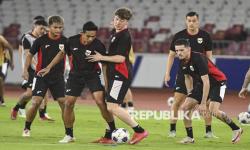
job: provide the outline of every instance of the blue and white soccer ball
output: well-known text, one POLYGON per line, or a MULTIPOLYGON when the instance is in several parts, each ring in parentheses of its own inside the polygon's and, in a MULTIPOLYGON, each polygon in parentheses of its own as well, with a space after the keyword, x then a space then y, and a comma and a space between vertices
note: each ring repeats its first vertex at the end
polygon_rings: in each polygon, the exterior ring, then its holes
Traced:
POLYGON ((238 115, 238 119, 240 123, 245 124, 250 124, 250 113, 246 112, 242 112, 238 115))
POLYGON ((122 128, 118 128, 112 132, 112 140, 116 143, 121 144, 119 143, 124 143, 128 142, 128 141, 130 137, 129 133, 126 129, 122 128))

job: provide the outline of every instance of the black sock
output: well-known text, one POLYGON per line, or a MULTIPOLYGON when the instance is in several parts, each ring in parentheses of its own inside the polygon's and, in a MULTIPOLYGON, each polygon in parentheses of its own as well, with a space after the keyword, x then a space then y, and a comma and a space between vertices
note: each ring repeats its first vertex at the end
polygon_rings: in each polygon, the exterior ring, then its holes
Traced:
POLYGON ((115 122, 113 120, 112 122, 108 122, 109 128, 112 133, 116 128, 115 126, 115 122))
POLYGON ((68 134, 69 136, 73 137, 73 128, 65 128, 65 132, 67 136, 68 134))
POLYGON ((232 120, 232 119, 227 116, 225 112, 222 112, 221 116, 222 115, 221 119, 222 118, 221 120, 227 124, 229 125, 232 130, 238 130, 239 128, 232 120))
POLYGON ((111 139, 111 136, 113 131, 106 129, 104 137, 110 139, 111 139))
POLYGON ((176 131, 176 123, 171 123, 170 126, 170 131, 176 131))
POLYGON ((24 104, 20 104, 20 109, 25 109, 27 102, 22 103, 24 104))
POLYGON ((13 109, 13 110, 18 111, 21 106, 18 102, 13 109))
POLYGON ((46 117, 45 116, 45 110, 43 109, 39 109, 39 114, 40 118, 46 117))
POLYGON ((44 113, 47 113, 47 105, 45 105, 44 108, 44 113))
POLYGON ((0 97, 0 102, 3 103, 4 103, 4 98, 2 97, 0 97))
POLYGON ((123 108, 126 108, 126 103, 125 102, 121 104, 122 109, 123 108))
POLYGON ((144 129, 139 125, 135 126, 137 127, 133 127, 134 132, 139 133, 145 132, 144 131, 144 129))
POLYGON ((232 120, 230 124, 229 122, 228 124, 232 130, 236 130, 240 129, 232 120))
POLYGON ((211 127, 211 125, 206 125, 206 133, 211 132, 212 132, 211 127))
POLYGON ((30 129, 32 122, 30 122, 26 121, 25 124, 25 128, 23 129, 26 129, 30 130, 30 129))
POLYGON ((192 127, 187 127, 189 128, 186 128, 187 135, 188 137, 193 138, 193 132, 192 127))
POLYGON ((128 107, 133 107, 133 102, 130 101, 126 104, 128 104, 128 107))

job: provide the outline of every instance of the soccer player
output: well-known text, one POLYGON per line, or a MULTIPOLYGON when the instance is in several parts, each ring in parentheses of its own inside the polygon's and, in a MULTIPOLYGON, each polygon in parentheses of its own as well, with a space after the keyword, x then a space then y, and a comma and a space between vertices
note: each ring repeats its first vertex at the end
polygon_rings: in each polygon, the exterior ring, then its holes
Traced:
POLYGON ((110 44, 107 56, 101 54, 97 52, 91 55, 87 58, 90 62, 103 61, 107 63, 107 83, 106 100, 108 111, 112 114, 117 117, 132 128, 135 132, 132 138, 129 142, 129 144, 135 144, 139 142, 148 136, 148 132, 141 127, 134 119, 130 117, 129 113, 123 108, 119 106, 123 101, 128 89, 130 86, 132 77, 131 72, 131 66, 129 60, 129 53, 131 46, 131 38, 128 29, 128 20, 132 17, 132 13, 130 9, 126 8, 120 8, 115 11, 115 15, 113 20, 114 28, 114 33, 110 39, 110 44))
MULTIPOLYGON (((195 12, 189 12, 186 16, 186 29, 183 30, 175 34, 171 44, 169 53, 166 67, 165 80, 166 85, 168 86, 168 82, 170 79, 170 73, 174 60, 176 54, 174 44, 175 41, 180 38, 184 38, 189 39, 192 50, 204 54, 210 59, 212 58, 212 41, 208 33, 200 29, 199 28, 199 15, 195 12)), ((169 137, 175 137, 176 135, 176 126, 178 115, 178 111, 181 105, 184 101, 188 94, 186 88, 184 81, 184 76, 180 70, 179 68, 177 75, 175 84, 174 97, 174 102, 172 106, 171 107, 171 112, 173 112, 173 118, 170 119, 170 128, 169 137)), ((207 115, 204 117, 206 126, 206 131, 205 138, 210 138, 215 137, 212 132, 211 127, 212 117, 211 115, 207 115)))
POLYGON ((226 89, 226 83, 227 79, 223 72, 218 69, 207 57, 202 54, 195 52, 191 50, 190 44, 188 39, 179 39, 175 41, 175 49, 179 59, 180 59, 180 67, 181 71, 184 75, 186 87, 189 94, 181 107, 185 115, 186 113, 188 117, 184 117, 184 124, 186 129, 187 135, 180 143, 194 143, 192 124, 192 121, 190 117, 194 108, 198 105, 198 109, 201 114, 206 114, 207 110, 207 102, 209 107, 209 113, 220 120, 225 123, 231 128, 233 133, 232 140, 233 144, 238 142, 243 131, 240 127, 235 124, 232 119, 228 117, 226 113, 220 110, 221 103, 223 102, 224 96, 226 89))
POLYGON ((83 25, 83 31, 79 34, 73 36, 69 38, 68 42, 67 47, 64 51, 60 51, 54 61, 44 69, 39 72, 40 74, 44 75, 48 73, 55 64, 60 60, 64 58, 64 52, 70 57, 71 63, 71 68, 67 82, 66 87, 66 96, 64 116, 65 132, 65 137, 58 142, 62 143, 66 143, 73 142, 75 139, 73 133, 73 126, 75 118, 74 111, 74 107, 77 97, 79 97, 83 89, 87 86, 90 90, 93 96, 95 101, 101 112, 102 116, 108 124, 110 128, 106 132, 105 136, 99 139, 94 142, 97 143, 112 144, 111 135, 112 131, 116 129, 113 117, 108 111, 104 99, 104 89, 101 82, 98 72, 100 68, 99 67, 98 62, 88 62, 85 58, 90 55, 95 53, 95 51, 105 55, 106 51, 104 44, 96 38, 98 28, 93 22, 89 21, 83 25))
MULTIPOLYGON (((245 76, 245 78, 241 89, 238 95, 239 97, 245 99, 247 95, 247 92, 248 94, 247 88, 250 82, 250 66, 245 76)), ((248 109, 248 113, 250 113, 250 105, 249 103, 248 109)))
POLYGON ((0 36, 0 106, 6 106, 4 99, 4 89, 3 91, 4 85, 4 81, 6 77, 7 73, 8 66, 10 63, 11 70, 15 69, 14 68, 13 57, 13 49, 12 47, 6 39, 1 35, 0 36))
MULTIPOLYGON (((25 33, 22 37, 20 46, 21 48, 21 55, 22 65, 24 69, 24 65, 27 54, 30 50, 33 44, 36 39, 44 34, 47 27, 47 22, 43 19, 35 19, 38 18, 42 18, 40 17, 35 17, 34 19, 32 31, 25 33)), ((25 110, 23 110, 28 102, 29 102, 32 96, 32 91, 31 89, 35 71, 35 67, 37 63, 37 56, 33 57, 31 65, 28 69, 29 75, 29 79, 26 81, 25 79, 22 86, 26 91, 19 97, 19 101, 17 103, 14 108, 12 108, 11 114, 11 118, 12 120, 16 120, 18 112, 20 111, 19 115, 22 117, 26 117, 25 112, 25 110)), ((43 120, 53 121, 46 113, 46 102, 48 98, 46 95, 45 98, 42 103, 43 103, 43 107, 41 104, 39 111, 39 115, 42 121, 43 120)))
POLYGON ((35 74, 33 81, 32 90, 32 103, 31 107, 27 110, 26 117, 25 126, 23 132, 23 136, 26 137, 30 136, 31 125, 36 115, 36 113, 48 89, 49 89, 53 97, 58 103, 61 109, 63 116, 64 104, 64 93, 65 89, 64 76, 64 61, 62 60, 56 65, 51 70, 47 75, 41 76, 37 73, 42 69, 46 67, 52 61, 59 51, 64 50, 67 38, 62 35, 64 25, 64 21, 62 17, 58 16, 50 16, 48 19, 48 24, 49 32, 35 40, 32 46, 30 51, 27 55, 24 68, 23 75, 22 75, 25 80, 28 80, 29 72, 28 74, 28 69, 31 64, 32 59, 35 54, 37 54, 38 60, 36 67, 35 74))

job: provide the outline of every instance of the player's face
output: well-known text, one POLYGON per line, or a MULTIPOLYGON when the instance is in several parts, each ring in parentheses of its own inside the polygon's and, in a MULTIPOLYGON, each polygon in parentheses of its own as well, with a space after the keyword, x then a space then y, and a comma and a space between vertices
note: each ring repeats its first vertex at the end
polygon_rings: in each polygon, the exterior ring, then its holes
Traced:
POLYGON ((176 53, 178 57, 180 60, 187 59, 189 58, 190 50, 190 48, 188 47, 183 46, 185 45, 176 45, 175 47, 176 53))
POLYGON ((44 33, 45 35, 46 30, 46 26, 40 25, 36 25, 34 29, 36 33, 39 37, 43 35, 44 33))
POLYGON ((115 29, 117 30, 115 31, 120 31, 126 28, 127 28, 128 24, 128 20, 119 18, 118 16, 115 16, 113 20, 113 24, 115 29))
POLYGON ((50 25, 49 28, 49 32, 50 32, 52 36, 60 36, 63 30, 64 26, 64 24, 62 23, 54 23, 50 25))
POLYGON ((87 45, 93 42, 93 41, 96 37, 96 31, 84 31, 86 32, 82 33, 82 38, 84 43, 86 43, 86 45, 87 45))
POLYGON ((188 30, 192 30, 193 31, 198 29, 199 27, 199 20, 197 16, 187 16, 186 19, 186 25, 188 30))

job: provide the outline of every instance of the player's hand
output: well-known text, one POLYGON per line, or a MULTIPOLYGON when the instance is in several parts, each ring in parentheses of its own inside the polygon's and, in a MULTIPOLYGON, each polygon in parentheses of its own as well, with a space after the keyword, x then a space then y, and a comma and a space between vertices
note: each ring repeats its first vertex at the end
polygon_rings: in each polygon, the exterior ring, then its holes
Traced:
POLYGON ((102 57, 102 55, 98 52, 96 50, 94 55, 90 55, 85 58, 89 61, 87 62, 94 62, 101 61, 102 57))
POLYGON ((170 80, 170 76, 167 72, 165 75, 164 82, 167 87, 169 87, 168 81, 169 83, 170 80))
POLYGON ((37 73, 38 76, 43 77, 50 72, 50 68, 46 68, 48 67, 45 68, 41 70, 37 73))
POLYGON ((201 103, 198 107, 199 113, 203 116, 207 115, 206 114, 206 104, 205 103, 201 103))
POLYGON ((248 92, 246 88, 242 88, 238 95, 239 97, 245 99, 247 95, 248 92))
POLYGON ((24 70, 22 74, 23 79, 28 81, 29 75, 27 70, 24 70))

